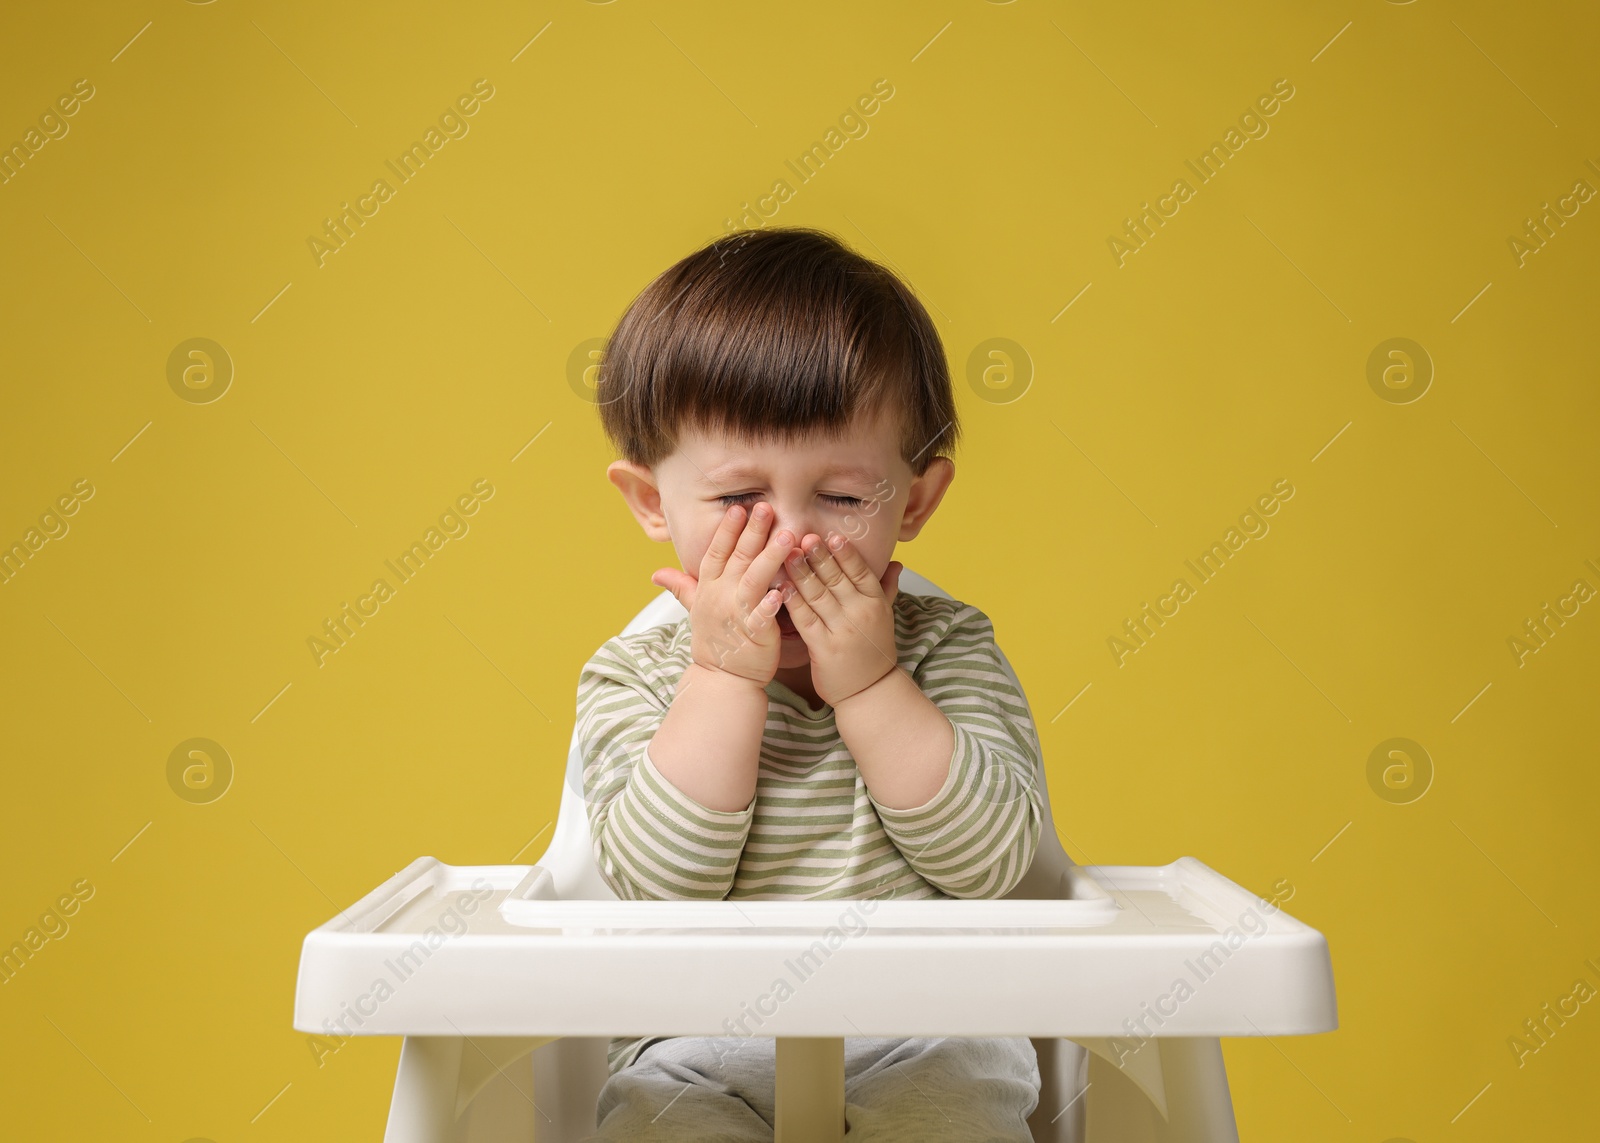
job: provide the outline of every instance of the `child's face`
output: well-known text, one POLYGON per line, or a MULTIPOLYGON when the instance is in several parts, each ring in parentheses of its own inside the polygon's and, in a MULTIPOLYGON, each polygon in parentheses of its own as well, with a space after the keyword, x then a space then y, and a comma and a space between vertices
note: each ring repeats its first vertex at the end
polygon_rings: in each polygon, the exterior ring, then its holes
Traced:
MULTIPOLYGON (((848 538, 881 581, 898 541, 913 539, 936 507, 955 472, 949 458, 936 458, 919 478, 900 455, 897 419, 890 413, 872 417, 858 417, 840 438, 802 441, 782 438, 756 444, 698 430, 681 432, 677 451, 651 470, 618 460, 608 472, 624 493, 642 526, 653 539, 672 541, 684 572, 698 577, 703 556, 729 505, 737 503, 748 509, 765 500, 776 513, 767 537, 787 529, 795 539, 790 551, 822 541, 831 530, 848 538)), ((806 644, 797 634, 783 637, 780 668, 807 663, 806 644)), ((785 587, 791 579, 782 568, 769 586, 785 587)), ((780 612, 782 625, 789 631, 786 609, 780 612)))

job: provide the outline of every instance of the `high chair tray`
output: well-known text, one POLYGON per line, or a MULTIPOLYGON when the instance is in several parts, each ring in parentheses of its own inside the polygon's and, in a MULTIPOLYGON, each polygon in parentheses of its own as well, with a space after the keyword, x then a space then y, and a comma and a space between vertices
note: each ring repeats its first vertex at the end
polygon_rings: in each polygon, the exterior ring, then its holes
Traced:
POLYGON ((553 878, 545 868, 535 865, 498 905, 500 916, 515 927, 579 934, 635 932, 685 935, 720 929, 823 932, 849 912, 877 933, 925 931, 1076 928, 1105 924, 1115 917, 1118 907, 1110 894, 1076 865, 1066 870, 1059 899, 816 899, 802 900, 756 899, 692 900, 558 900, 553 878))
POLYGON ((1077 866, 1065 900, 588 902, 543 900, 538 866, 450 866, 424 856, 304 938, 293 1018, 297 1031, 348 1035, 499 1036, 728 1035, 735 1020, 747 1035, 803 1037, 921 1035, 1072 1037, 1127 1036, 1130 1021, 1156 1036, 1203 1037, 1316 1033, 1337 1027, 1331 965, 1323 936, 1189 856, 1164 866, 1077 866))

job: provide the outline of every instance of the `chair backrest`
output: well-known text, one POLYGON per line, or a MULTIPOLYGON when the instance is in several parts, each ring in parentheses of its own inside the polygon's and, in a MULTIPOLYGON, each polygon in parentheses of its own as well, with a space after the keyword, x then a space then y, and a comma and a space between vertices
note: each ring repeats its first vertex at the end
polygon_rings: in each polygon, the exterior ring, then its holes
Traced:
MULTIPOLYGON (((583 789, 583 762, 576 727, 569 750, 560 806, 552 838, 544 854, 535 863, 549 869, 560 899, 616 899, 616 895, 605 882, 595 861, 583 789)), ((1027 873, 1006 897, 1029 899, 1063 897, 1065 870, 1074 863, 1065 852, 1053 826, 1048 789, 1041 761, 1035 772, 1043 809, 1042 830, 1034 859, 1027 873)), ((664 591, 636 615, 620 632, 627 635, 683 619, 687 613, 670 591, 664 591)), ((903 568, 898 583, 899 590, 914 594, 950 598, 949 594, 908 568, 903 568)), ((1026 696, 1004 652, 1000 651, 1001 664, 1026 703, 1026 696)), ((1033 734, 1037 745, 1037 721, 1033 734)))

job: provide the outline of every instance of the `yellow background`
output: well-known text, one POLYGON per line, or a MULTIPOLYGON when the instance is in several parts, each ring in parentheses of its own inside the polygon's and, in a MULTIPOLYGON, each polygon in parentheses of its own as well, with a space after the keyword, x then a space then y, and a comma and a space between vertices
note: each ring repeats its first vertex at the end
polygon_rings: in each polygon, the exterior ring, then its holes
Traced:
POLYGON ((386 1111, 399 1042, 356 1038, 318 1065, 289 1018, 302 936, 423 853, 457 865, 532 860, 555 812, 580 665, 645 602, 670 551, 645 541, 602 471, 612 455, 568 373, 573 348, 605 333, 648 278, 719 231, 881 77, 896 93, 771 221, 822 226, 904 272, 933 312, 955 374, 966 432, 955 484, 932 525, 897 557, 991 615, 1041 724, 1058 828, 1079 862, 1157 864, 1191 853, 1262 895, 1287 878, 1289 911, 1329 937, 1343 1025, 1333 1035, 1224 1043, 1240 1125, 1246 1140, 1578 1139, 1600 1050, 1600 1006, 1587 1005, 1520 1067, 1507 1041, 1600 963, 1594 872, 1600 599, 1519 666, 1506 641, 1581 577, 1600 591, 1594 322, 1600 200, 1584 206, 1520 267, 1506 240, 1581 178, 1600 189, 1599 22, 1587 4, 1387 3, 1083 6, 965 2, 772 6, 550 3, 487 6, 185 3, 18 8, 0 15, 0 143, 20 138, 81 77, 96 94, 2 187, 0 540, 9 546, 81 478, 96 493, 0 592, 5 776, 1 940, 9 945, 80 878, 95 895, 0 993, 6 1137, 255 1140, 377 1137, 386 1111), (346 646, 318 667, 305 642, 480 477, 496 495, 346 646), (1120 668, 1106 642, 1281 477, 1297 489, 1270 525, 1120 668), (496 90, 469 124, 320 268, 306 241, 481 77, 496 90), (1120 268, 1107 242, 1280 77, 1296 89, 1269 124, 1120 268), (225 797, 191 805, 167 784, 168 754, 195 736, 220 742, 236 768, 225 797), (175 346, 197 336, 220 343, 237 373, 216 402, 180 401, 165 372, 175 346), (1420 343, 1437 373, 1419 400, 1391 403, 1367 384, 1368 355, 1394 336, 1420 343), (1400 805, 1368 785, 1368 755, 1395 736, 1422 744, 1434 770, 1424 797, 1400 805), (991 337, 1019 343, 1033 375, 1019 400, 981 399, 967 358, 991 337))

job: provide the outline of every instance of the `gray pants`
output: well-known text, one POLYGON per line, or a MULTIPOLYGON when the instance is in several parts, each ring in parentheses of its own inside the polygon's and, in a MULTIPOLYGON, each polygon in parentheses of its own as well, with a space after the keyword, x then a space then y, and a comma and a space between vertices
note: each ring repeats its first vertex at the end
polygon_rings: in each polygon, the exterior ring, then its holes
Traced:
MULTIPOLYGON (((1041 1082, 1035 1050, 1027 1037, 845 1038, 846 1138, 866 1142, 942 1140, 963 1143, 1032 1143, 1026 1120, 1037 1104, 1041 1082)), ((631 1064, 610 1077, 601 1090, 597 1107, 598 1133, 585 1140, 667 1141, 694 1140, 698 1143, 769 1143, 773 1138, 775 1091, 775 1042, 772 1037, 672 1037, 648 1045, 631 1064)))

